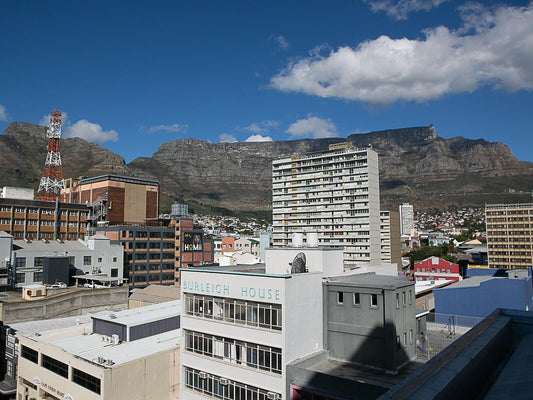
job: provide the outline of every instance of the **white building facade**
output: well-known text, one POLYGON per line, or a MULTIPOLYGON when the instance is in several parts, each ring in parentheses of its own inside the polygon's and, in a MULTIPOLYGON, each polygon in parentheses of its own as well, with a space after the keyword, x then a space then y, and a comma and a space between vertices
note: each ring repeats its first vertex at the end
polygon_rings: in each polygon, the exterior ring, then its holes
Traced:
POLYGON ((292 361, 322 348, 323 339, 322 316, 322 267, 324 260, 337 268, 335 272, 342 273, 342 251, 333 249, 283 249, 272 249, 267 251, 267 268, 265 274, 228 271, 182 269, 182 338, 180 358, 181 366, 181 383, 180 398, 195 400, 212 398, 274 400, 286 399, 286 365, 292 361), (291 263, 299 253, 306 253, 308 273, 291 273, 291 263))
POLYGON ((319 245, 344 248, 344 265, 374 264, 379 263, 381 257, 379 175, 378 154, 370 148, 358 149, 345 143, 331 145, 328 151, 298 155, 273 161, 273 246, 286 246, 290 244, 293 234, 317 232, 319 245))
POLYGON ((400 231, 402 236, 410 236, 411 232, 414 228, 414 213, 413 206, 407 203, 403 203, 403 204, 399 206, 400 220, 400 231))

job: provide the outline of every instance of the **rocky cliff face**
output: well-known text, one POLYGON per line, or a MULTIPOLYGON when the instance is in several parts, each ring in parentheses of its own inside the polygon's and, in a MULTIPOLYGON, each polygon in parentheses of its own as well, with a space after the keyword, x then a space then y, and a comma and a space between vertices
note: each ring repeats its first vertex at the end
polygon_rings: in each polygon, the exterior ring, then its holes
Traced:
MULTIPOLYGON (((212 143, 195 139, 177 140, 163 144, 151 158, 139 158, 126 165, 123 158, 100 147, 77 138, 62 140, 64 177, 91 176, 107 173, 116 173, 160 180, 164 210, 174 201, 185 202, 198 211, 226 212, 222 208, 237 211, 269 211, 271 206, 271 163, 273 159, 290 156, 295 153, 305 153, 327 149, 330 144, 346 140, 358 147, 372 146, 380 158, 380 177, 382 209, 396 209, 400 202, 411 202, 418 208, 473 205, 482 206, 486 203, 502 201, 528 201, 533 184, 533 163, 522 162, 513 157, 509 148, 501 143, 490 143, 483 140, 471 140, 460 137, 445 139, 437 135, 434 126, 391 130, 352 135, 345 139, 340 138, 249 143, 212 143)), ((24 123, 11 123, 0 138, 0 151, 7 156, 0 161, 0 185, 38 186, 46 153, 46 128, 24 123)))

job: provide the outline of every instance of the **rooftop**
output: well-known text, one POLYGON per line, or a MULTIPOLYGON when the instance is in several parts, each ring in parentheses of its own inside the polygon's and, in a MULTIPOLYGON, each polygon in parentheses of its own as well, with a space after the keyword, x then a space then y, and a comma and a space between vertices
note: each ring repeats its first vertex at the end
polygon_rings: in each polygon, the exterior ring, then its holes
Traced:
POLYGON ((42 240, 13 240, 13 250, 23 250, 36 251, 49 252, 54 254, 52 255, 59 255, 56 253, 65 253, 65 251, 85 251, 89 250, 88 246, 87 246, 80 241, 74 240, 76 241, 42 240))
POLYGON ((104 175, 82 179, 79 183, 81 185, 99 182, 106 181, 115 181, 129 183, 148 185, 155 186, 159 186, 159 182, 155 180, 151 180, 140 178, 133 177, 129 176, 125 176, 113 174, 104 175))
POLYGON ((393 290, 395 289, 413 285, 414 282, 405 278, 396 277, 384 275, 370 274, 357 274, 353 275, 330 277, 325 280, 326 284, 334 284, 339 283, 345 285, 357 287, 375 288, 376 287, 384 288, 393 290))
POLYGON ((116 324, 132 326, 149 323, 150 322, 178 316, 181 314, 181 300, 170 301, 151 305, 117 312, 110 312, 93 316, 93 318, 107 321, 111 321, 116 324))

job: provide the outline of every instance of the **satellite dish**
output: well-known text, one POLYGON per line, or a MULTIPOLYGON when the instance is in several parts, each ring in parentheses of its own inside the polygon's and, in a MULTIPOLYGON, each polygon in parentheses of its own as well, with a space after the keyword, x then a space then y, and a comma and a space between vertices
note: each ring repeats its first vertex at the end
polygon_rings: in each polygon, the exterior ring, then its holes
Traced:
POLYGON ((307 271, 306 268, 306 258, 304 253, 300 251, 296 256, 291 264, 291 273, 294 274, 299 273, 303 273, 307 271))

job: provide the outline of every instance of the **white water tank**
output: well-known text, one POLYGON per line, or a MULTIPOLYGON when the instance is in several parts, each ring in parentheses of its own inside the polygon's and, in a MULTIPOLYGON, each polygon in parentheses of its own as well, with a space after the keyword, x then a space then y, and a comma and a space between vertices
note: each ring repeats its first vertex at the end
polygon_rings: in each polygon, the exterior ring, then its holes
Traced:
POLYGON ((302 247, 303 245, 303 234, 301 233, 293 233, 292 236, 292 247, 302 247))
POLYGON ((308 232, 306 238, 308 247, 318 247, 318 233, 316 232, 308 232))

